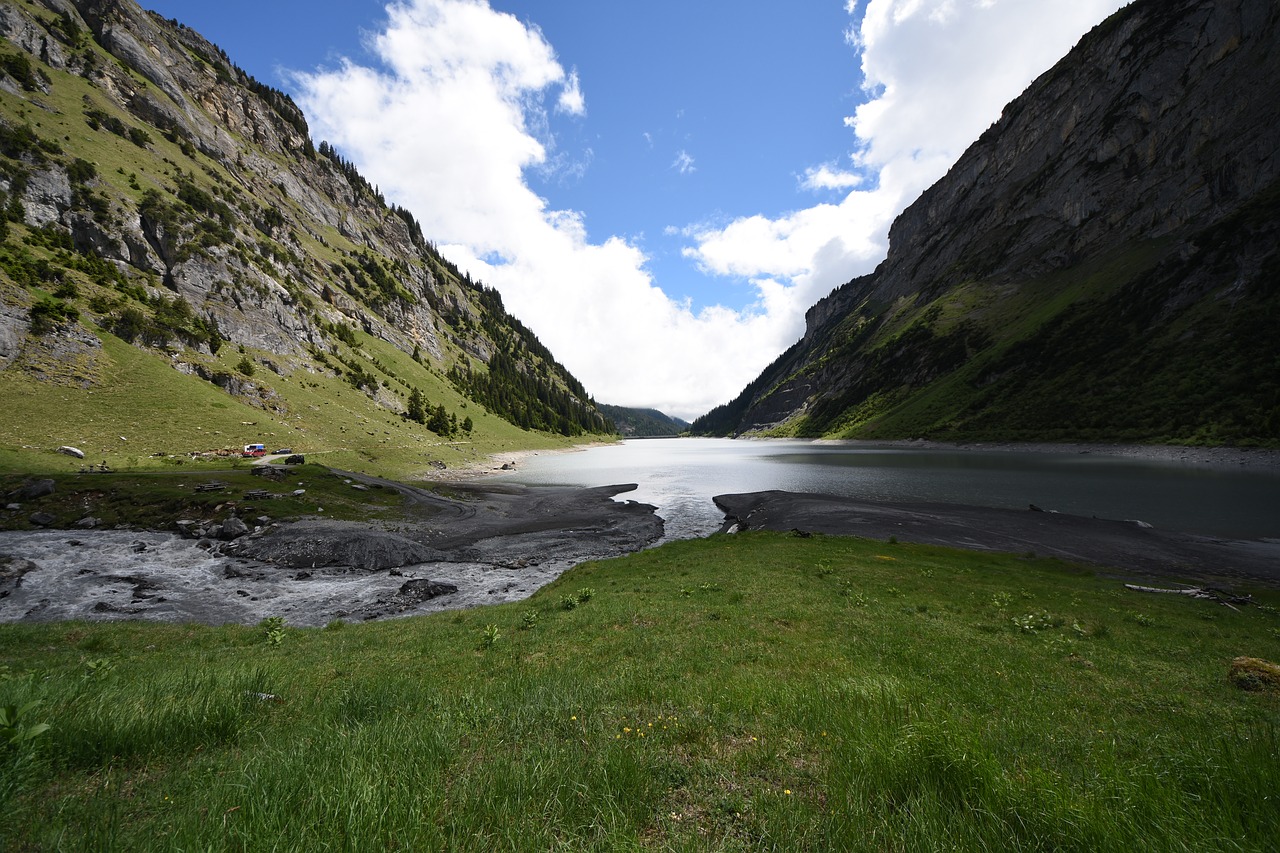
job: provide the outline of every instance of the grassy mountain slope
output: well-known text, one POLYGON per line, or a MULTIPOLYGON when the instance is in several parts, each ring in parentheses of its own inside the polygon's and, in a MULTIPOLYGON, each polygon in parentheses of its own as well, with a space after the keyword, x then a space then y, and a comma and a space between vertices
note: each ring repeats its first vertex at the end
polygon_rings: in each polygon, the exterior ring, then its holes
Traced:
POLYGON ((894 221, 888 256, 876 271, 840 287, 809 312, 806 335, 733 401, 694 422, 694 432, 880 438, 1095 440, 1277 446, 1280 440, 1280 338, 1271 331, 1280 317, 1280 56, 1271 48, 1280 31, 1280 10, 1263 0, 1145 2, 1139 0, 1093 30, 1070 54, 1028 88, 938 182, 894 221))
POLYGON ((584 433, 609 434, 613 428, 577 382, 527 328, 506 312, 496 291, 470 280, 436 251, 408 211, 392 206, 331 147, 311 145, 304 118, 288 97, 249 78, 197 33, 126 2, 48 0, 45 4, 0 2, 0 232, 0 393, 9 414, 0 425, 0 445, 42 454, 70 444, 113 465, 144 463, 151 455, 214 451, 257 441, 325 454, 327 462, 383 472, 418 473, 433 465, 472 462, 495 450, 559 445, 584 433))

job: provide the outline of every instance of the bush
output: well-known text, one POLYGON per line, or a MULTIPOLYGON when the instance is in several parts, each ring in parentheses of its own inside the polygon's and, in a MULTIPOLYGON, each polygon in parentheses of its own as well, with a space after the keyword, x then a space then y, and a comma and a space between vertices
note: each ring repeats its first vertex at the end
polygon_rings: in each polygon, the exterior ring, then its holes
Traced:
POLYGON ((40 336, 46 334, 62 323, 73 322, 78 319, 78 312, 75 308, 56 298, 45 297, 34 304, 29 311, 31 333, 40 336))

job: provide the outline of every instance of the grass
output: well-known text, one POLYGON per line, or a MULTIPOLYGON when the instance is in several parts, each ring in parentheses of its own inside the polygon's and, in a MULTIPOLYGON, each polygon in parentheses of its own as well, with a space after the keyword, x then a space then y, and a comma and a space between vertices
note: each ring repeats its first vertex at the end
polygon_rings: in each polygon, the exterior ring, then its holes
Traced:
MULTIPOLYGON (((379 405, 335 374, 296 368, 281 376, 259 367, 253 380, 278 395, 279 412, 252 407, 207 382, 177 372, 166 361, 103 332, 95 366, 101 377, 89 387, 43 382, 10 368, 0 376, 0 394, 8 415, 0 423, 0 469, 39 471, 75 471, 87 462, 106 461, 113 469, 169 468, 183 454, 239 448, 250 441, 265 441, 273 448, 286 446, 338 468, 411 478, 431 475, 433 459, 451 468, 479 463, 489 455, 506 450, 569 447, 575 439, 523 430, 458 395, 443 378, 386 344, 361 333, 355 333, 375 358, 397 375, 422 387, 431 400, 475 421, 473 434, 447 440, 379 405), (87 454, 85 462, 53 452, 62 444, 77 447, 87 454)), ((231 372, 242 354, 226 345, 211 366, 231 372)), ((401 384, 388 378, 388 386, 403 391, 401 384)))
POLYGON ((0 626, 0 706, 39 700, 29 718, 53 727, 6 753, 0 833, 11 849, 475 849, 881 850, 886 849, 1267 849, 1280 834, 1279 696, 1241 691, 1227 683, 1227 664, 1238 654, 1280 658, 1280 625, 1274 593, 1240 612, 1179 596, 1151 596, 1057 561, 839 538, 752 534, 685 542, 576 568, 524 603, 325 629, 113 623, 0 626))
MULTIPOLYGON (((50 513, 56 519, 51 526, 66 528, 88 515, 98 519, 98 528, 108 529, 118 526, 172 531, 175 520, 222 521, 234 514, 256 518, 264 516, 279 520, 315 515, 344 520, 403 520, 404 501, 396 491, 378 485, 362 490, 353 489, 351 480, 323 466, 312 464, 287 467, 287 475, 279 481, 253 475, 250 464, 237 462, 234 468, 224 462, 193 462, 161 471, 145 470, 105 473, 44 473, 56 485, 53 494, 24 501, 20 511, 0 515, 0 529, 34 529, 28 518, 34 512, 50 513), (267 498, 248 498, 245 494, 261 490, 271 494, 267 498), (222 483, 223 489, 198 492, 197 487, 222 483)), ((0 494, 11 494, 37 476, 4 472, 0 457, 0 494)))

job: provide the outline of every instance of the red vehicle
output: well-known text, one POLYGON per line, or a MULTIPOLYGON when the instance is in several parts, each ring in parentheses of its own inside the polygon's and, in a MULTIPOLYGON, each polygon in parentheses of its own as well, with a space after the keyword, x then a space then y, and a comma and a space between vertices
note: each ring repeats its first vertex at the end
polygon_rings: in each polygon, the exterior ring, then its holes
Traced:
POLYGON ((242 454, 243 457, 261 457, 266 455, 265 445, 260 443, 245 445, 242 454))

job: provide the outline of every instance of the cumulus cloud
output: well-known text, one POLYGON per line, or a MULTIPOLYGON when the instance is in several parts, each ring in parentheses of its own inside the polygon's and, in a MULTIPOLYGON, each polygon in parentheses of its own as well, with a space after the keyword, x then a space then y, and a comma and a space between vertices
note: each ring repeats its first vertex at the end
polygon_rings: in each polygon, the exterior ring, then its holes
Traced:
MULTIPOLYGON (((583 211, 554 210, 528 186, 527 172, 552 168, 545 103, 568 115, 586 116, 578 73, 565 70, 541 32, 479 0, 399 0, 388 5, 386 26, 368 42, 375 66, 352 62, 295 76, 296 90, 317 137, 331 141, 395 202, 411 210, 448 258, 500 290, 506 303, 602 402, 650 406, 691 418, 732 397, 801 333, 804 310, 834 286, 872 268, 885 252, 885 233, 892 217, 951 164, 966 146, 1033 77, 1062 55, 1087 28, 1120 4, 1119 0, 872 0, 851 4, 851 43, 861 53, 868 100, 849 117, 850 145, 854 171, 819 165, 806 172, 804 187, 848 192, 843 199, 781 214, 740 217, 719 224, 688 226, 685 256, 706 273, 749 281, 749 305, 735 309, 719 306, 698 310, 665 294, 652 279, 643 250, 621 236, 592 240, 583 211)), ((694 168, 693 159, 683 150, 672 166, 683 173, 694 168)))
POLYGON ((1087 30, 1122 5, 1121 0, 851 0, 846 7, 855 20, 846 37, 861 55, 865 101, 843 122, 853 131, 852 172, 835 171, 823 164, 806 171, 803 188, 835 189, 843 180, 851 190, 838 204, 823 204, 771 218, 758 215, 736 219, 723 226, 696 230, 685 255, 713 274, 740 276, 770 275, 782 280, 809 304, 841 282, 872 270, 887 251, 887 230, 896 214, 945 173, 963 151, 1037 75, 1066 53, 1087 30))

